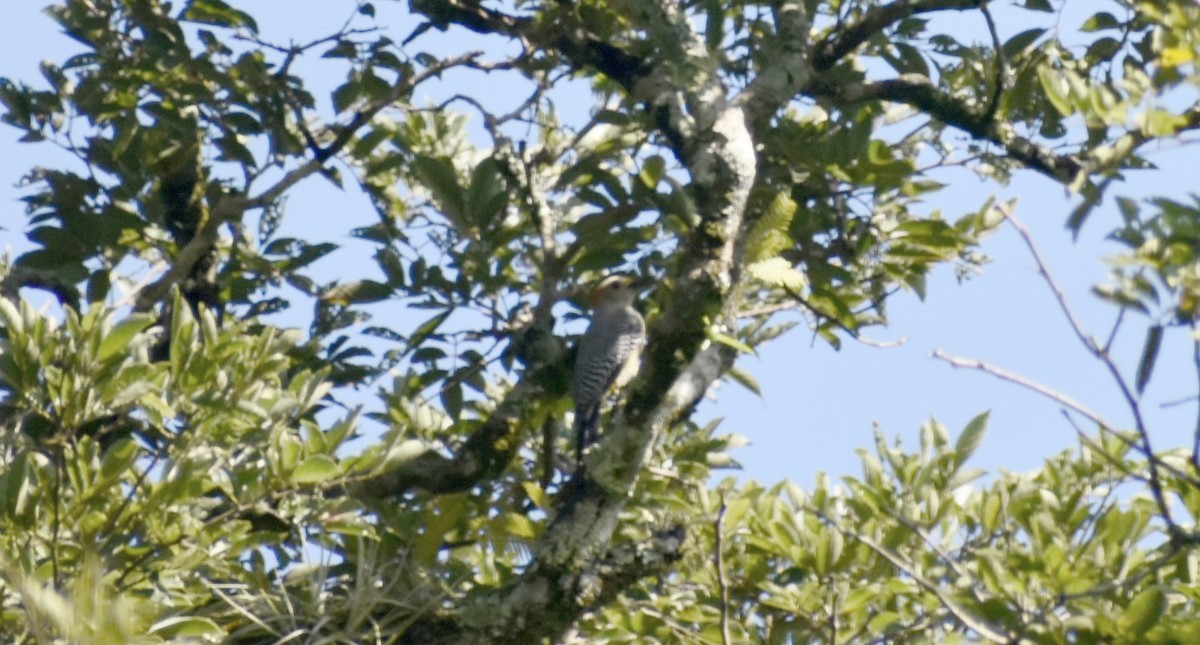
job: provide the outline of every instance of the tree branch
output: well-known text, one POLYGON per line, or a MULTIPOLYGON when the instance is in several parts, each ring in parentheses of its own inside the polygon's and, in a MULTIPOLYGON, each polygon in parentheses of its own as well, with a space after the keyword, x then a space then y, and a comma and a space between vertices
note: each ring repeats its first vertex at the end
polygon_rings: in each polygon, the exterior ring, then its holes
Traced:
POLYGON ((917 14, 951 10, 956 11, 969 10, 985 6, 989 0, 896 0, 890 3, 875 7, 866 12, 861 19, 844 29, 836 30, 814 47, 813 66, 818 72, 827 70, 858 48, 864 42, 902 20, 917 14))
POLYGON ((827 98, 840 103, 850 104, 868 101, 885 100, 912 106, 948 125, 961 129, 977 139, 988 141, 1003 147, 1010 157, 1060 183, 1069 184, 1088 169, 1083 160, 1073 155, 1057 155, 1046 148, 1018 135, 1010 124, 987 119, 985 114, 978 114, 960 100, 939 90, 928 77, 917 74, 905 74, 893 79, 859 84, 834 82, 820 77, 807 89, 813 96, 827 98))
POLYGON ((146 311, 162 300, 173 286, 189 275, 194 265, 210 251, 217 242, 221 226, 240 217, 247 210, 266 207, 274 202, 299 182, 320 170, 328 159, 336 155, 353 139, 354 135, 372 120, 379 112, 410 94, 419 84, 442 73, 451 68, 469 63, 481 56, 481 52, 470 52, 460 56, 439 61, 411 77, 402 77, 386 95, 368 104, 355 113, 348 124, 337 127, 338 133, 331 144, 314 153, 314 158, 287 173, 268 189, 251 198, 235 195, 223 195, 213 204, 207 220, 198 232, 180 251, 165 274, 138 294, 135 310, 146 311))
POLYGON ((977 370, 1023 387, 1058 403, 1066 410, 1074 411, 1095 424, 1101 431, 1117 437, 1120 441, 1173 475, 1188 482, 1193 485, 1200 486, 1200 482, 1151 453, 1147 453, 1144 445, 1116 429, 1120 427, 1072 397, 1043 384, 1023 376, 980 360, 963 358, 951 355, 941 350, 935 350, 931 356, 949 363, 952 367, 977 370))
POLYGON ((535 399, 541 390, 532 384, 528 378, 523 378, 509 393, 483 425, 469 437, 453 456, 446 457, 430 449, 394 467, 385 467, 384 471, 348 481, 342 489, 335 489, 329 494, 336 495, 344 493, 364 501, 370 501, 396 497, 416 489, 435 494, 462 492, 493 478, 503 471, 521 445, 516 436, 521 430, 524 421, 522 413, 529 401, 535 399))
POLYGON ((942 587, 925 577, 917 569, 906 562, 896 553, 869 537, 852 529, 841 526, 821 511, 816 509, 809 510, 824 520, 831 528, 844 534, 864 545, 915 581, 920 586, 935 596, 946 610, 957 620, 969 629, 974 631, 987 640, 998 643, 1007 643, 1016 642, 1016 636, 1005 631, 1003 627, 989 623, 985 617, 973 614, 951 597, 942 587))
POLYGON ((753 130, 766 129, 768 119, 797 94, 801 89, 810 83, 814 73, 810 59, 810 20, 804 2, 800 0, 777 2, 773 8, 775 26, 782 49, 780 56, 770 64, 764 66, 761 72, 737 97, 736 102, 746 110, 748 122, 753 130))
POLYGON ((655 33, 654 48, 678 54, 672 59, 651 56, 635 58, 594 37, 566 11, 555 15, 558 21, 542 30, 526 24, 512 26, 491 13, 466 6, 465 0, 422 1, 413 3, 428 15, 466 26, 528 39, 537 47, 559 53, 575 68, 593 68, 611 77, 655 115, 655 123, 690 173, 692 199, 703 206, 697 222, 681 242, 660 314, 650 322, 648 347, 640 374, 628 388, 625 403, 611 416, 599 447, 586 455, 585 464, 563 488, 554 505, 557 514, 536 545, 533 565, 511 586, 483 595, 464 612, 430 619, 444 628, 448 618, 458 633, 493 643, 530 643, 562 634, 589 607, 621 589, 619 584, 604 585, 601 569, 620 515, 659 435, 695 404, 732 363, 734 350, 707 340, 713 322, 733 318, 739 276, 734 259, 748 196, 756 175, 756 154, 742 107, 731 104, 702 37, 677 3, 657 0, 627 18, 655 33))
POLYGON ((1072 397, 1031 379, 980 360, 962 358, 947 353, 939 349, 932 353, 933 357, 946 362, 953 367, 978 370, 1028 389, 1056 402, 1065 407, 1076 412, 1099 426, 1104 428, 1115 429, 1119 426, 1106 419, 1098 413, 1072 397))
POLYGON ((998 111, 1008 78, 1007 63, 1003 47, 995 21, 990 10, 987 5, 983 4, 980 9, 985 19, 992 42, 995 59, 995 79, 992 93, 987 106, 981 118, 982 122, 989 123, 993 122, 998 111))
POLYGON ((723 553, 724 544, 722 535, 724 519, 728 509, 723 492, 722 491, 720 504, 714 524, 714 538, 713 561, 716 573, 719 594, 720 628, 723 645, 730 645, 732 641, 730 635, 729 618, 730 608, 729 593, 723 553))
POLYGON ((1037 264, 1039 272, 1053 293, 1074 333, 1090 354, 1104 365, 1122 395, 1135 423, 1135 428, 1140 438, 1143 451, 1146 456, 1149 475, 1149 487, 1172 539, 1183 535, 1183 530, 1175 523, 1164 493, 1159 472, 1160 460, 1152 448, 1151 439, 1141 411, 1140 404, 1111 356, 1085 329, 1073 312, 1062 289, 1050 271, 1048 264, 1041 254, 1032 235, 1018 217, 1008 209, 1001 207, 1001 211, 1023 240, 1037 264))

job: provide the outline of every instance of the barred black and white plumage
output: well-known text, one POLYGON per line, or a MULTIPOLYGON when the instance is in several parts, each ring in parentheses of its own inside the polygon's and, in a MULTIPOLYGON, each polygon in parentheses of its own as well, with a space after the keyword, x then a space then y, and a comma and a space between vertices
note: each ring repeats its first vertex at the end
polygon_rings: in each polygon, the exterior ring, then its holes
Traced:
POLYGON ((598 439, 600 410, 605 397, 612 389, 623 386, 636 374, 645 337, 645 322, 633 306, 637 290, 631 279, 624 276, 611 276, 601 281, 592 293, 593 313, 590 325, 580 341, 572 381, 572 395, 575 402, 575 427, 577 442, 577 454, 581 459, 584 448, 598 439))

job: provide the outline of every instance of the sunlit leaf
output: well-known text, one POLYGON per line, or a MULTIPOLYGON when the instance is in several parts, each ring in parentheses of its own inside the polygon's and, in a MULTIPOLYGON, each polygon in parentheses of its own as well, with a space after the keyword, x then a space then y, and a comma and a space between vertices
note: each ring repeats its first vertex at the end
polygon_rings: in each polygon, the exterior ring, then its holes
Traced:
POLYGON ((339 469, 336 461, 328 455, 312 455, 299 464, 291 474, 291 481, 298 484, 314 484, 326 481, 338 475, 339 469))

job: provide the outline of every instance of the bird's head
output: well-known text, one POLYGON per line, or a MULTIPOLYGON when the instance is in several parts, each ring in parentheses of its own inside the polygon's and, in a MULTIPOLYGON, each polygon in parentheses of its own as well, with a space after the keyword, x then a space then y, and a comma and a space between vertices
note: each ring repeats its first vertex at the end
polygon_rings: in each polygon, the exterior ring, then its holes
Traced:
POLYGON ((594 287, 590 295, 590 300, 593 308, 599 308, 611 306, 627 306, 633 304, 639 288, 639 284, 629 276, 617 274, 605 277, 594 287))

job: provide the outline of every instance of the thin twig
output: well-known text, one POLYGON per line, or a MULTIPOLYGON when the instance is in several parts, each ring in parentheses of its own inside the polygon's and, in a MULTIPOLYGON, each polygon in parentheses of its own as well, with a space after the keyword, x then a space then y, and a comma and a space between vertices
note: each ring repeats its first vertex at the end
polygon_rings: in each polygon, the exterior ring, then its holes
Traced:
POLYGON ((1052 400, 1082 415, 1101 427, 1112 428, 1119 427, 1072 397, 1031 379, 980 360, 964 358, 952 355, 938 349, 932 353, 932 357, 945 361, 954 367, 978 370, 1021 386, 1052 400))
POLYGON ((1001 204, 999 210, 1019 234, 1036 262, 1040 274, 1053 293, 1061 309, 1079 340, 1091 354, 1105 366, 1122 395, 1133 417, 1147 462, 1149 477, 1148 484, 1155 502, 1172 538, 1183 537, 1183 532, 1175 522, 1164 492, 1159 471, 1161 461, 1154 452, 1148 430, 1143 417, 1138 400, 1109 353, 1088 333, 1072 310, 1062 288, 1054 277, 1028 229, 1012 210, 1001 204))
MULTIPOLYGON (((1191 462, 1194 470, 1200 476, 1200 406, 1198 404, 1196 424, 1194 431, 1193 446, 1191 457, 1191 462)), ((1200 380, 1200 341, 1193 341, 1193 359, 1199 382, 1200 380)), ((1194 322, 1192 323, 1193 338, 1195 338, 1196 326, 1194 322)))
POLYGON ((1002 43, 999 36, 997 26, 987 4, 981 4, 980 9, 985 19, 993 44, 996 65, 995 74, 996 78, 991 97, 982 118, 985 123, 990 122, 994 119, 1000 104, 1006 84, 1007 74, 1007 66, 1002 43))
POLYGON ((722 537, 723 521, 727 512, 727 506, 724 493, 722 491, 718 512, 715 520, 714 533, 714 550, 713 559, 715 564, 720 595, 720 626, 723 645, 730 645, 732 641, 730 633, 729 620, 729 593, 723 556, 723 541, 722 537))
MULTIPOLYGON (((1105 459, 1108 463, 1116 468, 1125 476, 1138 481, 1146 482, 1146 477, 1132 470, 1125 464, 1119 460, 1082 429, 1068 410, 1064 409, 1062 413, 1067 422, 1073 427, 1081 443, 1090 448, 1105 459)), ((1113 435, 1119 438, 1128 446, 1136 450, 1140 449, 1136 443, 1118 432, 1109 430, 1113 435)), ((1102 431, 1108 430, 1102 426, 1102 431)))
POLYGON ((740 311, 737 315, 739 319, 758 318, 764 316, 769 316, 784 311, 794 310, 802 305, 798 302, 790 301, 761 305, 740 311))
POLYGON ((1050 288, 1059 306, 1075 334, 1088 351, 1094 354, 1100 354, 1103 350, 1094 338, 1088 333, 1071 307, 1062 288, 1051 272, 1030 231, 1017 216, 1014 211, 1005 204, 996 204, 999 211, 1018 233, 1029 250, 1037 266, 1039 273, 1050 288))
POLYGON ((1106 353, 1110 350, 1114 343, 1124 319, 1126 308, 1120 308, 1109 335, 1104 344, 1103 349, 1106 353))
POLYGON ((1183 405, 1194 404, 1192 403, 1200 402, 1200 396, 1189 396, 1183 398, 1164 402, 1160 404, 1160 408, 1166 409, 1183 405))
POLYGON ((1200 486, 1200 481, 1173 467, 1152 454, 1146 453, 1144 446, 1138 441, 1126 436, 1116 429, 1118 426, 1071 397, 1039 382, 979 360, 962 358, 948 354, 941 350, 934 350, 932 357, 945 361, 955 368, 975 369, 1018 385, 1050 399, 1083 416, 1097 425, 1101 432, 1110 434, 1150 460, 1154 460, 1160 467, 1192 484, 1200 486))
POLYGON ((1179 553, 1179 547, 1174 543, 1168 543, 1165 547, 1166 553, 1155 561, 1149 563, 1139 572, 1122 580, 1114 580, 1101 583, 1090 589, 1084 591, 1072 593, 1064 593, 1059 596, 1057 606, 1061 607, 1072 601, 1106 594, 1132 588, 1148 578, 1156 574, 1165 566, 1171 563, 1179 553))
POLYGON ((836 644, 838 641, 839 626, 837 600, 838 596, 834 578, 830 577, 827 584, 827 592, 830 597, 828 605, 830 618, 829 624, 830 638, 830 643, 836 644))
POLYGON ((945 551, 919 523, 887 506, 880 506, 881 510, 894 520, 900 523, 917 534, 936 555, 960 578, 972 582, 971 588, 976 600, 982 602, 975 590, 975 579, 958 560, 945 551))
POLYGON ((1006 633, 1001 626, 994 626, 988 623, 985 618, 973 615, 952 598, 939 586, 923 576, 915 567, 906 562, 897 554, 864 534, 838 524, 818 509, 809 507, 809 511, 818 516, 832 528, 864 545, 908 576, 920 586, 935 596, 945 609, 961 623, 987 640, 998 643, 1008 643, 1016 641, 1015 635, 1006 633))
POLYGON ((179 252, 165 275, 139 293, 135 309, 144 312, 163 299, 171 288, 189 274, 194 265, 216 244, 221 226, 241 216, 245 211, 269 206, 300 181, 321 170, 327 160, 339 153, 353 138, 355 134, 385 108, 399 101, 422 82, 439 75, 451 68, 467 64, 483 54, 479 50, 442 61, 396 83, 387 94, 359 110, 345 126, 334 126, 338 133, 330 144, 314 153, 314 158, 287 173, 272 186, 255 197, 226 195, 217 200, 210 210, 208 219, 194 237, 179 252))

